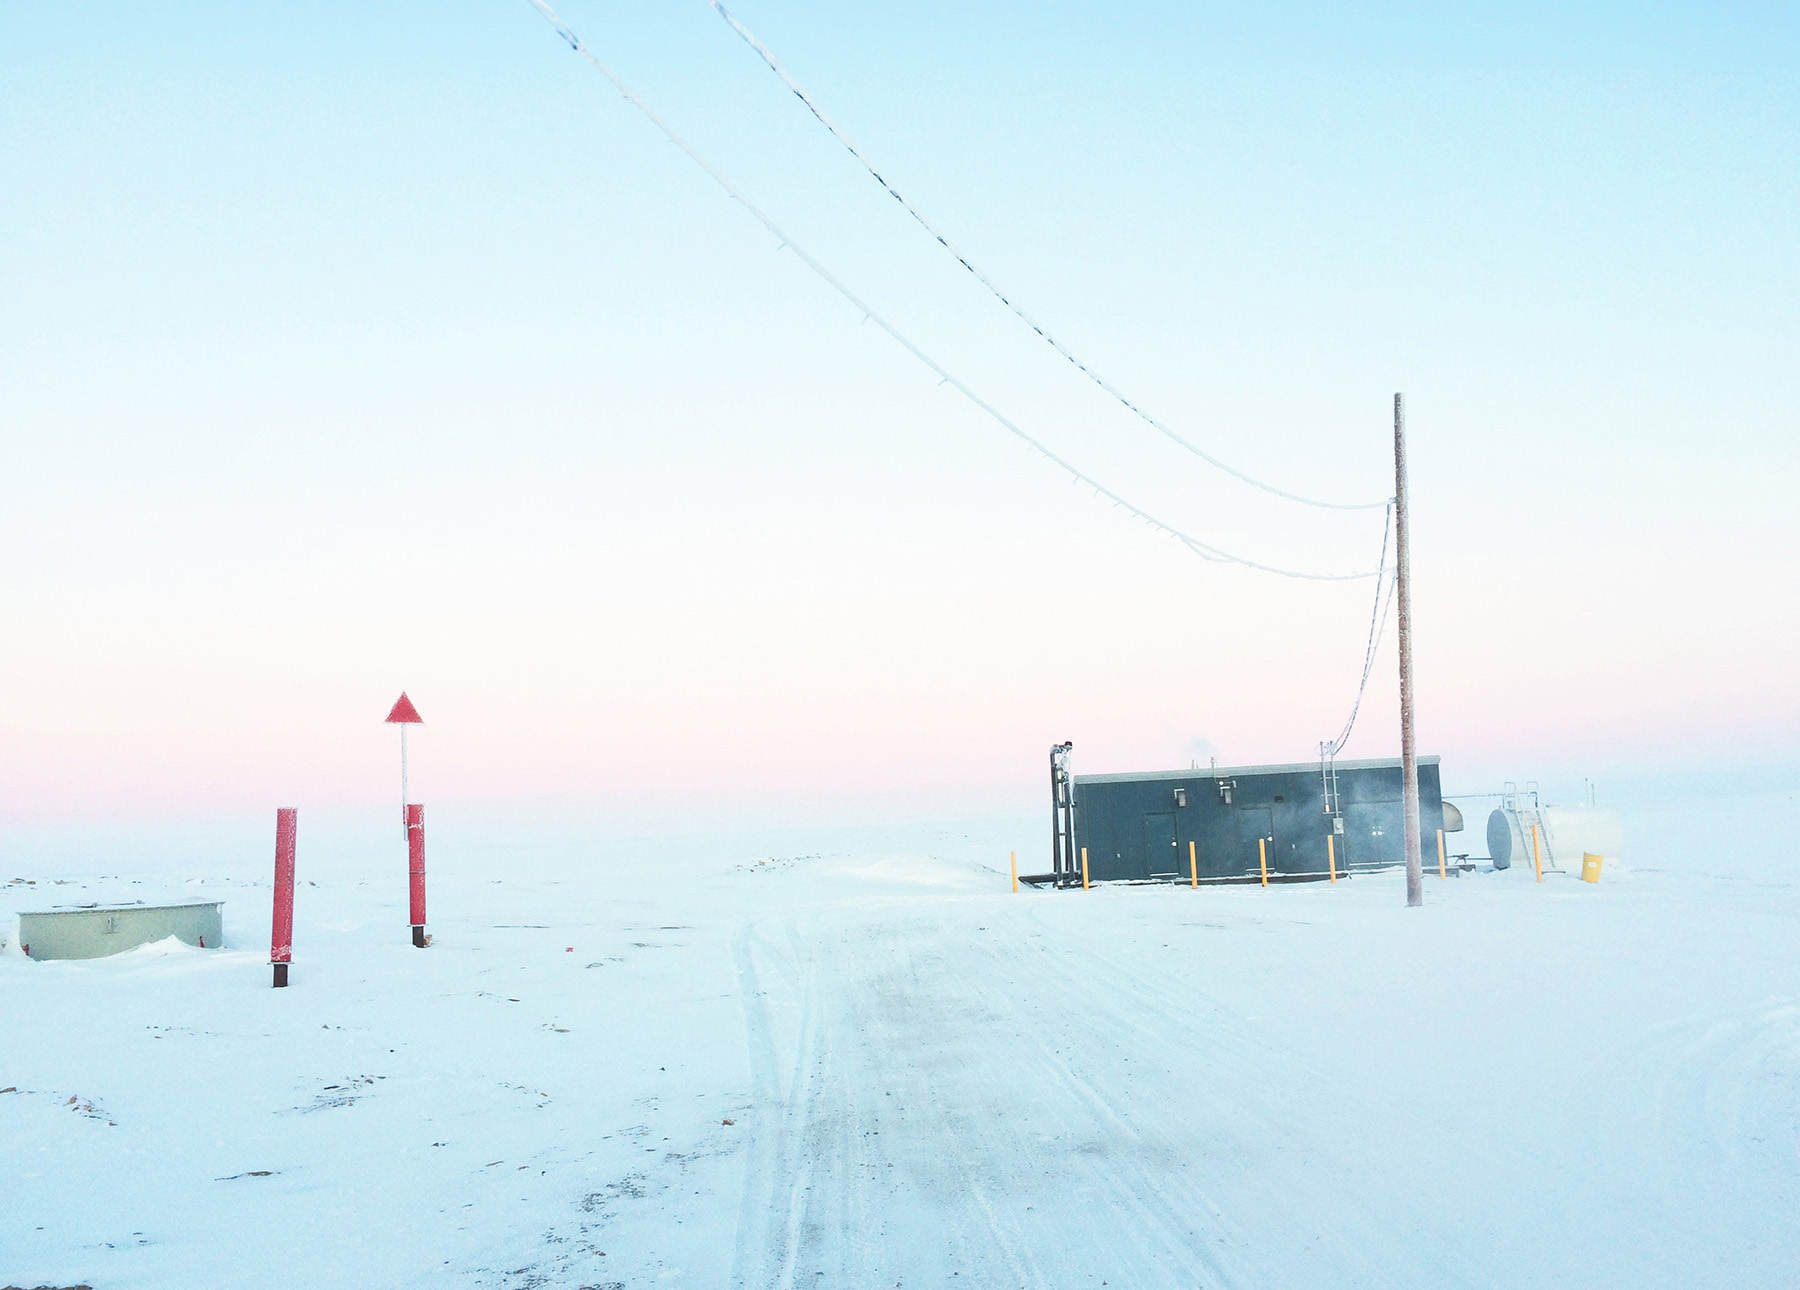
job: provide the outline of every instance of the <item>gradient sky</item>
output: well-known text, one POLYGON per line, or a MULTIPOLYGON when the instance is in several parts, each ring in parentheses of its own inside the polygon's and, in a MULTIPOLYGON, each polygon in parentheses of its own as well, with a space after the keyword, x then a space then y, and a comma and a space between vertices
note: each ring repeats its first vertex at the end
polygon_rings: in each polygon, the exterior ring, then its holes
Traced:
MULTIPOLYGON (((655 808, 757 800, 797 811, 1036 809, 1048 744, 1073 738, 1080 771, 1306 759, 1341 725, 1356 690, 1371 587, 1310 584, 1205 563, 1078 487, 970 407, 820 283, 565 47, 524 0, 485 3, 9 6, 0 17, 0 605, 0 818, 18 822, 376 804, 394 795, 389 703, 405 687, 423 710, 414 775, 426 800, 655 808)), ((1391 492, 1391 394, 1409 397, 1420 739, 1456 786, 1530 777, 1659 775, 1689 764, 1800 771, 1800 450, 1800 20, 1785 6, 1223 6, 829 6, 741 0, 731 6, 898 185, 1057 336, 1176 429, 1285 488, 1357 500, 1391 492)), ((563 18, 794 236, 958 375, 1085 470, 1203 539, 1261 560, 1327 570, 1373 566, 1380 516, 1315 514, 1251 491, 1156 439, 1035 342, 877 189, 701 0, 634 6, 566 0, 563 18)), ((1398 751, 1391 629, 1348 757, 1398 751)))

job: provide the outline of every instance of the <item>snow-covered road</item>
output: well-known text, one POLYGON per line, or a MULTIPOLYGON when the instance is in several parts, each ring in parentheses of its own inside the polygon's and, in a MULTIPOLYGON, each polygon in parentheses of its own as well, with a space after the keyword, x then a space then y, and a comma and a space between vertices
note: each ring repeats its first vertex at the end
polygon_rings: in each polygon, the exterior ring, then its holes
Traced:
MULTIPOLYGON (((752 1144, 735 1271, 742 1285, 939 1285, 961 1275, 977 1285, 1262 1285, 1286 1275, 1367 1263, 1372 1206, 1345 1197, 1405 1193, 1403 1188, 1300 1138, 1286 1098, 1330 1095, 1330 1078, 1271 1048, 1181 972, 1173 954, 1148 955, 1071 940, 1028 901, 853 905, 751 926, 739 933, 739 958, 762 1125, 752 1144), (1148 976, 1132 960, 1156 963, 1148 976)), ((1160 934, 1192 940, 1179 922, 1160 934)))
MULTIPOLYGON (((301 895, 294 988, 272 993, 257 950, 142 952, 87 964, 36 964, 1 954, 0 1123, 0 1281, 172 1287, 205 1272, 222 1285, 577 1286, 1793 1286, 1800 1276, 1800 889, 1791 881, 1643 871, 1610 875, 1599 887, 1502 873, 1430 882, 1424 911, 1404 910, 1397 876, 1263 890, 1136 887, 1010 895, 1004 874, 962 859, 905 855, 714 861, 675 879, 662 858, 514 857, 500 880, 474 861, 435 875, 432 949, 406 948, 396 891, 328 868, 301 895), (604 863, 605 885, 575 880, 604 863)), ((267 886, 222 872, 198 888, 225 897, 233 945, 253 946, 266 929, 267 886)), ((91 878, 55 889, 59 897, 119 888, 91 878)), ((48 903, 10 885, 7 910, 48 903)))

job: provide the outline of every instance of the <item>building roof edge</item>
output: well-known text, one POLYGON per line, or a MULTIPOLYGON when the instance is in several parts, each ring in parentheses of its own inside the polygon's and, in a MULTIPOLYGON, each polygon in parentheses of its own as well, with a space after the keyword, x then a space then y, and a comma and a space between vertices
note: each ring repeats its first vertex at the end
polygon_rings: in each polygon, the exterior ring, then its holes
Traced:
MULTIPOLYGON (((1176 780, 1196 780, 1270 774, 1320 773, 1320 762, 1304 762, 1300 763, 1193 768, 1178 770, 1089 774, 1071 776, 1075 784, 1176 780)), ((1340 771, 1402 768, 1402 758, 1387 758, 1340 760, 1335 763, 1335 768, 1340 771)), ((1419 765, 1438 765, 1442 759, 1436 755, 1423 755, 1416 758, 1419 765)))

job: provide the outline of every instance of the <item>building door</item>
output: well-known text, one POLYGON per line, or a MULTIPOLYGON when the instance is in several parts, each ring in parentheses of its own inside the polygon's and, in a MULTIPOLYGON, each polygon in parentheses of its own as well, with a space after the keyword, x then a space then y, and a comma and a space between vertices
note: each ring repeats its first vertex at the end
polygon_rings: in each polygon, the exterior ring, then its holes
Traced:
POLYGON ((1246 874, 1261 875, 1261 856, 1259 842, 1266 843, 1270 871, 1275 872, 1274 835, 1272 825, 1272 812, 1270 808, 1239 808, 1236 813, 1239 844, 1238 853, 1243 859, 1246 874))
POLYGON ((1180 873, 1175 817, 1173 813, 1154 813, 1144 815, 1144 833, 1145 853, 1149 877, 1166 877, 1180 873))
POLYGON ((1350 868, 1376 868, 1405 863, 1403 804, 1399 801, 1351 803, 1345 810, 1345 834, 1340 843, 1344 852, 1342 860, 1350 868))

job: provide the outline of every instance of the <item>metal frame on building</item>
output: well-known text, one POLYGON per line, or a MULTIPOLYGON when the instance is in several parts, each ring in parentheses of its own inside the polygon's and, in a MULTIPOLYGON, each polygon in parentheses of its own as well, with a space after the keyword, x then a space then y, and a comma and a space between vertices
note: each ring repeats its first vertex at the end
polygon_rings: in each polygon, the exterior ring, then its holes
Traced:
MULTIPOLYGON (((1090 880, 1200 882, 1301 881, 1381 868, 1405 864, 1404 775, 1400 758, 1262 765, 1119 774, 1071 775, 1068 770, 1069 743, 1052 748, 1053 872, 1021 880, 1063 886, 1081 884, 1084 851, 1090 880)), ((1422 852, 1435 865, 1435 833, 1445 822, 1437 756, 1418 758, 1422 852)))

